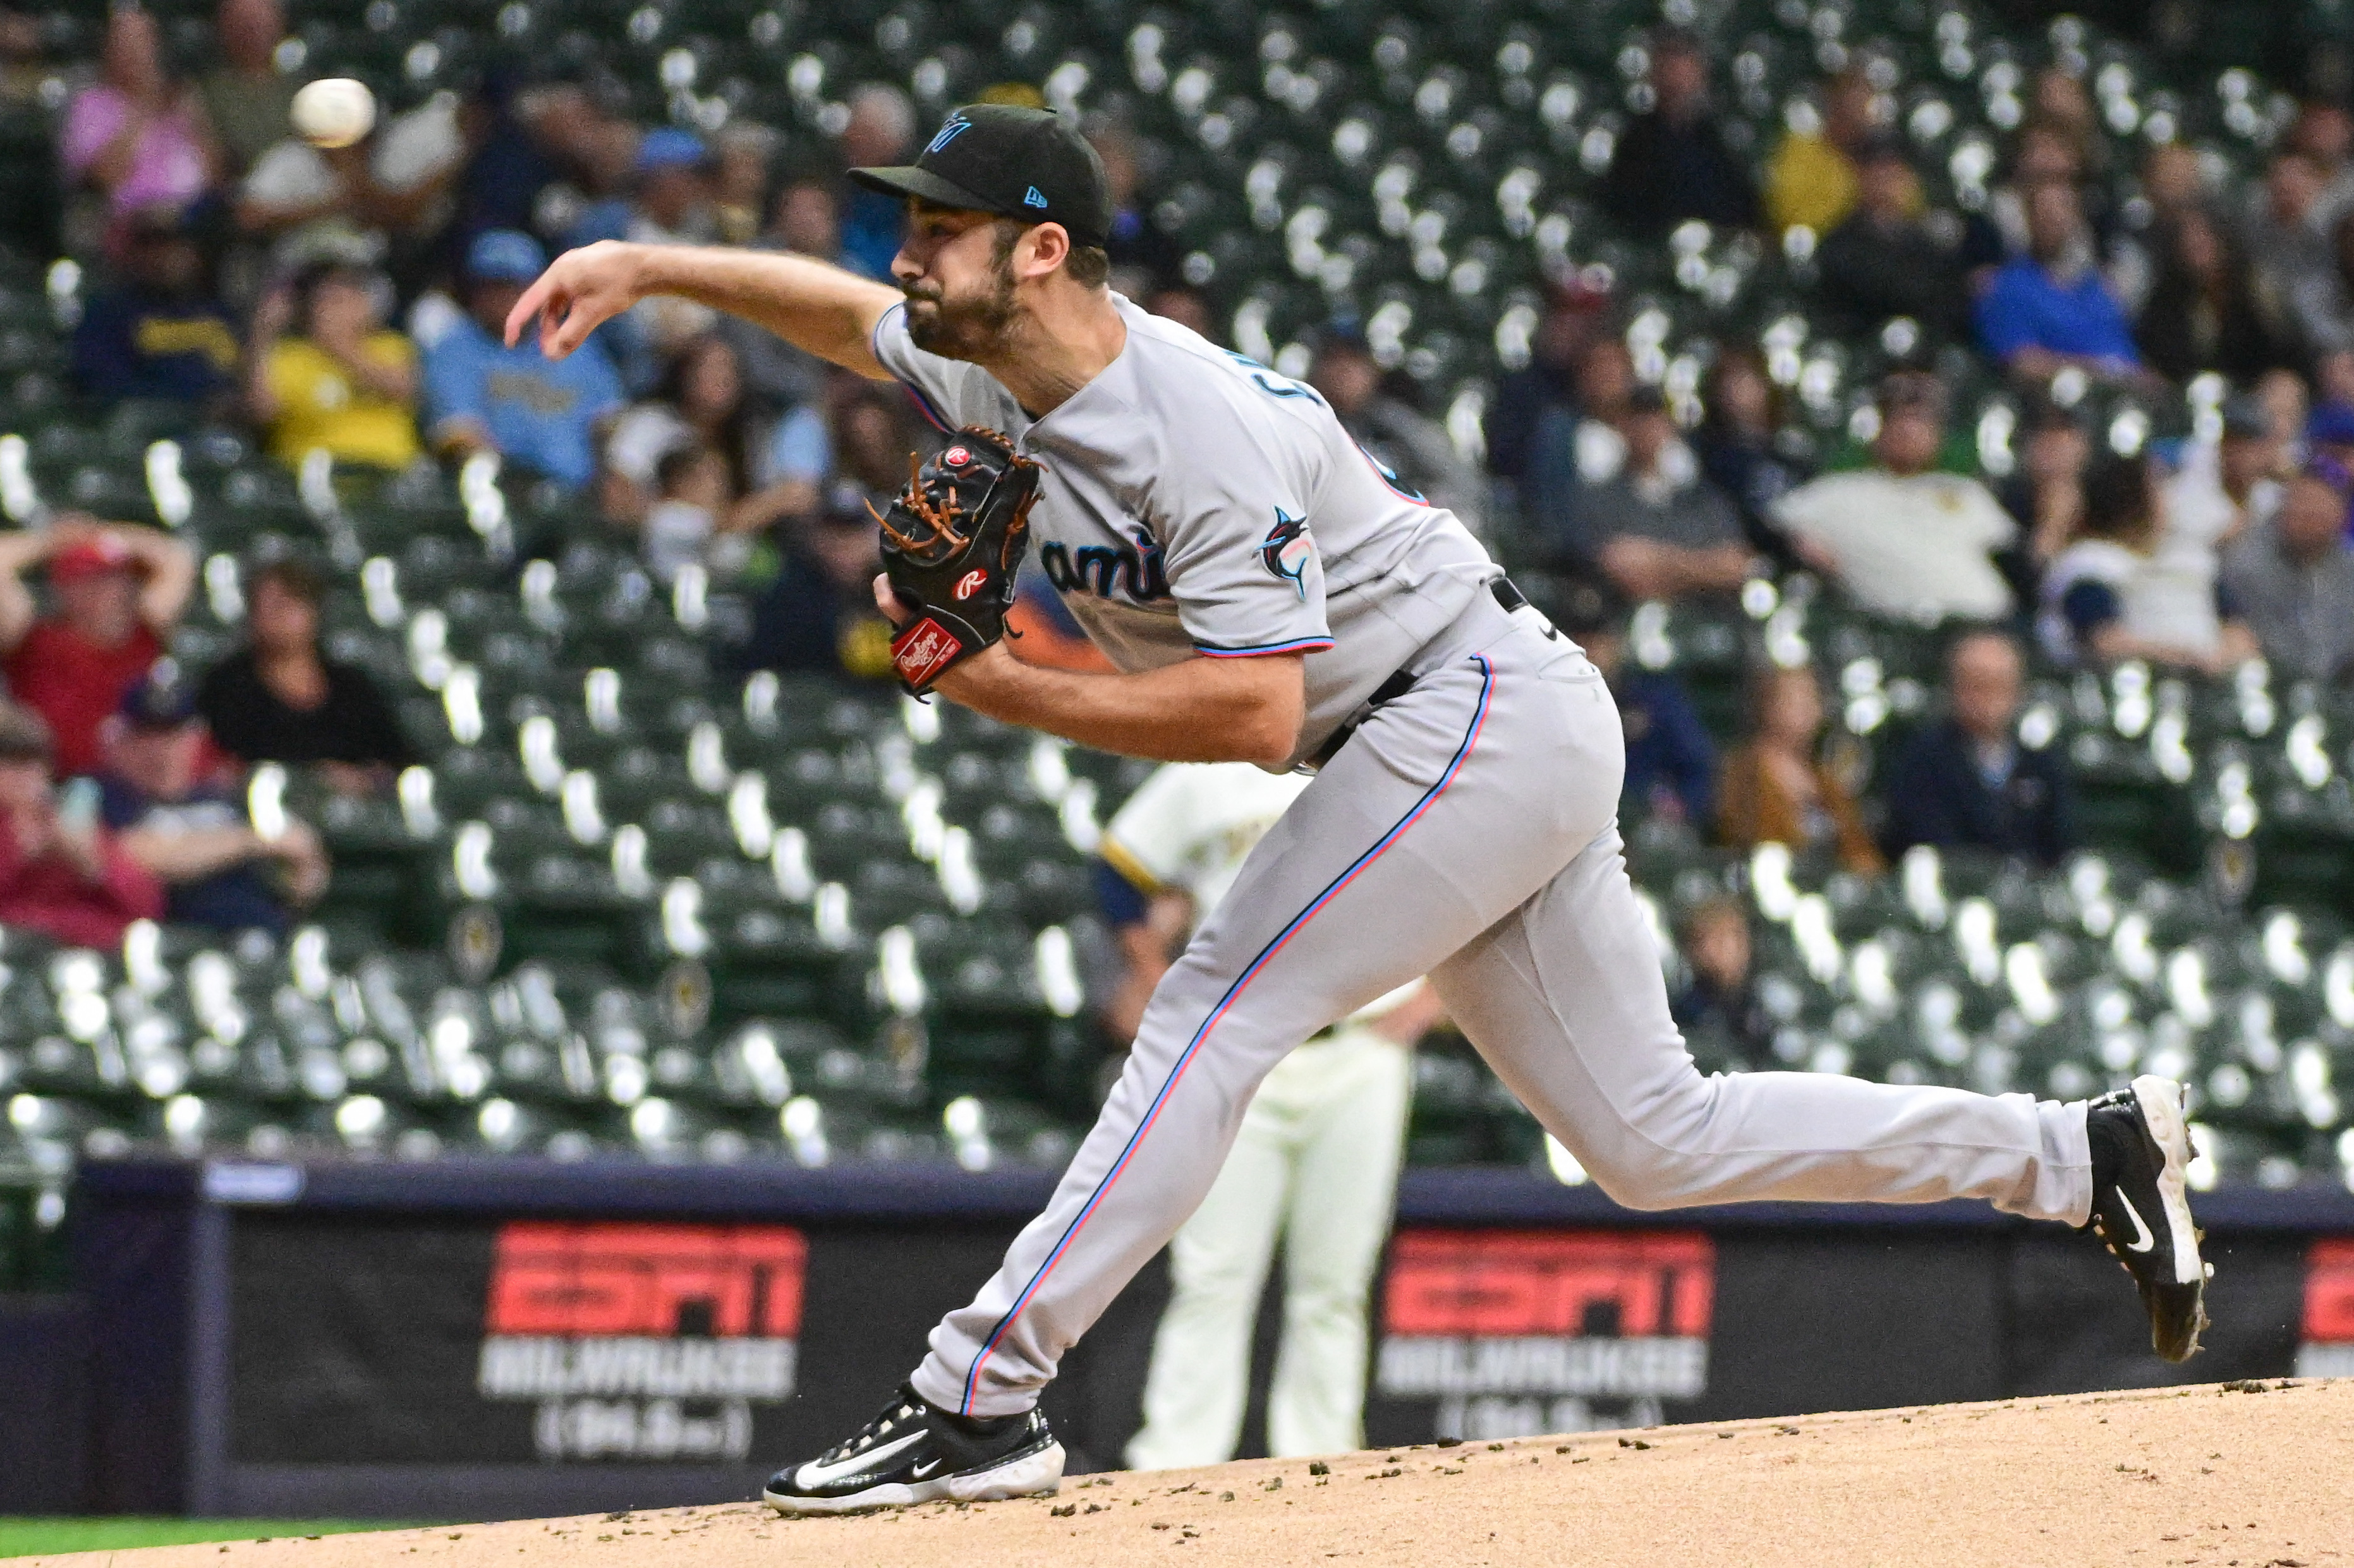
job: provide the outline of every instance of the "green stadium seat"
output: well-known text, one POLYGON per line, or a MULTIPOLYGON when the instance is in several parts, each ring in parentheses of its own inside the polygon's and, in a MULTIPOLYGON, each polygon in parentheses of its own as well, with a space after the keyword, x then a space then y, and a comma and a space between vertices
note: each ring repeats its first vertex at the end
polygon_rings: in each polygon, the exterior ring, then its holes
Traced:
MULTIPOLYGON (((683 599, 654 585, 630 546, 540 483, 502 480, 516 555, 476 535, 455 478, 428 464, 388 478, 345 468, 301 479, 238 434, 155 406, 79 407, 65 382, 65 325, 97 278, 48 273, 57 205, 45 116, 0 112, 12 249, 0 249, 0 424, 18 432, 37 503, 169 523, 186 484, 185 538, 221 567, 264 540, 294 541, 330 557, 329 651, 377 676, 430 761, 389 801, 327 796, 297 780, 289 802, 325 833, 337 867, 313 938, 279 945, 163 934, 145 990, 109 955, 96 984, 10 932, 0 1002, 0 1086, 33 1131, 0 1135, 52 1160, 144 1140, 168 1148, 716 1160, 910 1158, 1054 1164, 1091 1107, 1095 1043, 1041 988, 1040 941, 1094 911, 1084 844, 1150 768, 1048 743, 954 708, 801 677, 719 678, 748 611, 727 583, 683 599), (905 923, 922 1001, 885 994, 881 919, 905 923), (95 1048, 90 1001, 103 995, 120 1060, 95 1048)), ((1901 357, 1934 364, 1962 409, 2017 412, 2016 397, 1966 355, 1814 334, 1809 269, 1769 246, 1698 230, 1668 246, 1632 240, 1593 207, 1594 175, 1632 107, 1656 4, 1615 0, 1536 17, 1331 1, 1288 14, 1222 4, 1176 13, 1121 0, 1016 11, 971 0, 792 9, 759 0, 528 0, 491 16, 459 0, 388 0, 364 14, 308 0, 294 7, 310 71, 355 70, 400 108, 468 77, 493 47, 520 49, 650 120, 728 111, 802 132, 857 80, 905 82, 928 115, 995 80, 1088 78, 1080 101, 1129 118, 1168 231, 1257 353, 1292 356, 1335 314, 1396 322, 1396 356, 1435 412, 1493 371, 1499 313, 1580 267, 1607 271, 1644 336, 1646 367, 1679 377, 1795 320, 1817 376, 1787 433, 1835 448, 1871 380, 1901 357)), ((1942 856, 1936 885, 1859 880, 1802 855, 1789 875, 1805 918, 1761 921, 1756 957, 1785 1065, 1899 1080, 2084 1093, 2160 1059, 2198 1081, 2224 1178, 2269 1182, 2340 1170, 2334 1085, 2354 1082, 2354 956, 2344 962, 2354 810, 2339 764, 2354 700, 2257 683, 2138 687, 2036 673, 2031 726, 2072 760, 2093 852, 2043 878, 1942 856)), ((2103 137, 2119 190, 2162 113, 2243 172, 2262 159, 2271 88, 2225 58, 2256 34, 2326 37, 2343 5, 2215 7, 2180 72, 2070 18, 2030 35, 1949 6, 1738 0, 1701 16, 1726 56, 1720 89, 1734 135, 1759 156, 1825 70, 1862 59, 1893 94, 1936 204, 1983 201, 1971 149, 1996 150, 2026 76, 2051 57, 2079 59, 2115 113, 2103 137)), ((1691 685, 1713 730, 1733 735, 1758 651, 1809 647, 1867 778, 1931 716, 1943 638, 1878 622, 1793 577, 1773 619, 1646 608, 1634 652, 1691 685)), ((1419 1061, 1415 1158, 1531 1163, 1543 1139, 1469 1051, 1447 1044, 1419 1061)), ((1665 924, 1710 895, 1756 896, 1748 864, 1677 825, 1628 816, 1629 868, 1665 924)), ((242 637, 232 596, 203 594, 174 652, 204 665, 242 637)), ((2101 427, 2131 411, 2160 438, 2189 428, 2186 402, 2094 394, 2083 407, 2101 427)), ((103 18, 84 5, 44 23, 68 55, 87 54, 103 18)), ((1517 577, 1547 605, 1566 587, 1528 570, 1504 526, 1517 577)), ((175 0, 175 37, 201 40, 205 7, 175 0)), ((1694 1040, 1702 1066, 1734 1065, 1722 1041, 1694 1040)))

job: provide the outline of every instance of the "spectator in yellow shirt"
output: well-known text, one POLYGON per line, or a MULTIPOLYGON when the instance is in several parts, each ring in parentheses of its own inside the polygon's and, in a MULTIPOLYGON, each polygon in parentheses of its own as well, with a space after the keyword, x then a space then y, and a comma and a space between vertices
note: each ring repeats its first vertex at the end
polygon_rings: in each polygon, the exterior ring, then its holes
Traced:
POLYGON ((324 449, 339 462, 398 470, 415 461, 421 450, 415 418, 419 356, 407 336, 382 324, 378 302, 382 286, 374 273, 347 265, 327 262, 307 270, 291 286, 272 290, 256 309, 249 344, 247 396, 252 417, 265 431, 271 453, 291 465, 299 465, 312 450, 324 449), (300 333, 288 334, 299 316, 300 333))
POLYGON ((1790 113, 1788 126, 1767 164, 1765 202, 1768 220, 1776 233, 1802 224, 1822 238, 1846 217, 1858 200, 1858 175, 1853 155, 1872 132, 1875 90, 1860 66, 1839 73, 1823 84, 1820 112, 1801 101, 1790 113))

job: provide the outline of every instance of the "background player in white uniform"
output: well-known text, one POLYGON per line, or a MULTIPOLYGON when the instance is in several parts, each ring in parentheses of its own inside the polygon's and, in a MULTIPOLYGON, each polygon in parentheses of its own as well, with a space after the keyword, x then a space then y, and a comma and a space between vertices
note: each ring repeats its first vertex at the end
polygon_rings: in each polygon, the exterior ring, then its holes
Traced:
MULTIPOLYGON (((1171 1244, 1172 1297, 1158 1330, 1143 1396, 1144 1425, 1125 1450, 1130 1467, 1150 1470, 1213 1464, 1235 1456, 1246 1404, 1251 1340, 1265 1278, 1279 1239, 1285 1261, 1282 1331, 1267 1411, 1268 1452, 1278 1457, 1334 1453, 1362 1446, 1368 1288, 1391 1221, 1412 1080, 1411 1045, 1435 1019, 1436 998, 1416 980, 1291 1052, 1260 1083, 1216 1181, 1171 1244)), ((1164 766, 1125 802, 1106 829, 1098 851, 1140 915, 1157 898, 1178 897, 1197 922, 1225 896, 1250 851, 1309 782, 1234 763, 1164 766)), ((1129 956, 1156 982, 1168 963, 1149 949, 1129 956)))
POLYGON ((562 256, 516 304, 511 335, 537 315, 544 351, 559 358, 641 298, 673 293, 743 315, 854 371, 902 379, 948 424, 993 424, 1047 471, 1030 524, 1043 560, 1119 674, 1026 667, 1000 641, 941 673, 938 693, 998 719, 1148 759, 1321 765, 1153 996, 1124 1072, 1050 1201, 975 1298, 934 1329, 928 1355, 875 1421, 819 1457, 778 1472, 765 1496, 783 1511, 827 1511, 1054 1490, 1064 1459, 1034 1403, 1063 1355, 1207 1193, 1259 1079, 1303 1040, 1415 976, 1424 975, 1497 1075, 1616 1200, 1643 1209, 1766 1199, 1913 1202, 1974 1196, 2021 1215, 2097 1227, 2140 1288, 2159 1352, 2179 1360, 2196 1347, 2203 1277, 2184 1181, 2190 1153, 2179 1085, 2152 1076, 2090 1106, 1796 1073, 1700 1076, 1680 1040, 1614 825, 1624 763, 1621 727, 1599 673, 1512 590, 1455 519, 1393 489, 1312 392, 1142 311, 1104 288, 1109 214, 1100 166, 1071 124, 1044 111, 978 105, 954 112, 911 167, 859 174, 911 199, 896 292, 806 258, 602 242, 562 256))

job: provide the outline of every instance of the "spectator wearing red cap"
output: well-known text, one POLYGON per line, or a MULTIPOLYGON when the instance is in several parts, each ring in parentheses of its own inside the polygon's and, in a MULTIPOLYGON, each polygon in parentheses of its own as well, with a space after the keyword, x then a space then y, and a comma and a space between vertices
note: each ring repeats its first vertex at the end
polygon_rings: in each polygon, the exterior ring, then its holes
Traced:
POLYGON ((53 734, 57 765, 65 776, 93 771, 102 759, 98 729, 130 688, 161 657, 195 583, 196 559, 185 545, 154 529, 98 522, 80 516, 61 519, 45 530, 0 536, 0 643, 9 686, 16 701, 38 713, 53 734), (50 613, 41 615, 25 574, 43 563, 48 568, 50 613))
POLYGON ((102 948, 115 947, 133 920, 161 918, 166 905, 163 884, 133 861, 97 820, 97 794, 87 782, 79 786, 75 800, 61 808, 51 781, 52 740, 48 727, 35 713, 0 702, 0 924, 39 931, 63 943, 102 948))

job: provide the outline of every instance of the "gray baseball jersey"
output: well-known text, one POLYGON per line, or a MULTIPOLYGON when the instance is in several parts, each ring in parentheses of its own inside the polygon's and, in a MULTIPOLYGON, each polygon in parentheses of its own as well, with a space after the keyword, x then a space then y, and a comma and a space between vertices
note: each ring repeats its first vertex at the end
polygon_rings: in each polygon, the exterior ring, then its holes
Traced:
POLYGON ((1030 526, 1041 566, 1083 627, 1119 670, 1135 673, 1192 658, 1305 652, 1307 716, 1299 756, 1307 756, 1405 661, 1452 621, 1499 568, 1457 518, 1409 492, 1352 440, 1318 393, 1114 295, 1128 342, 1110 366, 1044 418, 1033 418, 985 369, 916 348, 901 305, 885 312, 872 335, 875 355, 946 429, 976 423, 1002 430, 1046 471, 1030 526))
POLYGON ((1624 866, 1615 817, 1624 768, 1622 726, 1599 673, 1532 609, 1509 611, 1480 588, 1495 568, 1454 519, 1397 493, 1357 450, 1314 393, 1119 301, 1129 342, 1112 366, 1044 419, 1031 420, 984 370, 917 352, 896 309, 877 326, 875 352, 948 425, 980 422, 1003 429, 1047 467, 1044 497, 1032 515, 1044 563, 1087 628, 1121 668, 1142 671, 1185 658, 1306 650, 1310 749, 1395 671, 1411 680, 1372 711, 1260 841, 1150 1001, 1121 1075, 1050 1201, 974 1300, 938 1324, 912 1386, 936 1407, 988 1417, 1028 1409, 1067 1350, 1203 1201, 1262 1078, 1306 1038, 1424 973, 1500 1078, 1616 1200, 1641 1209, 1766 1199, 1917 1202, 1973 1195, 2019 1213, 2082 1224, 2092 1204, 2085 1106, 1804 1073, 1702 1077, 1678 1035, 1649 932, 1624 866))

